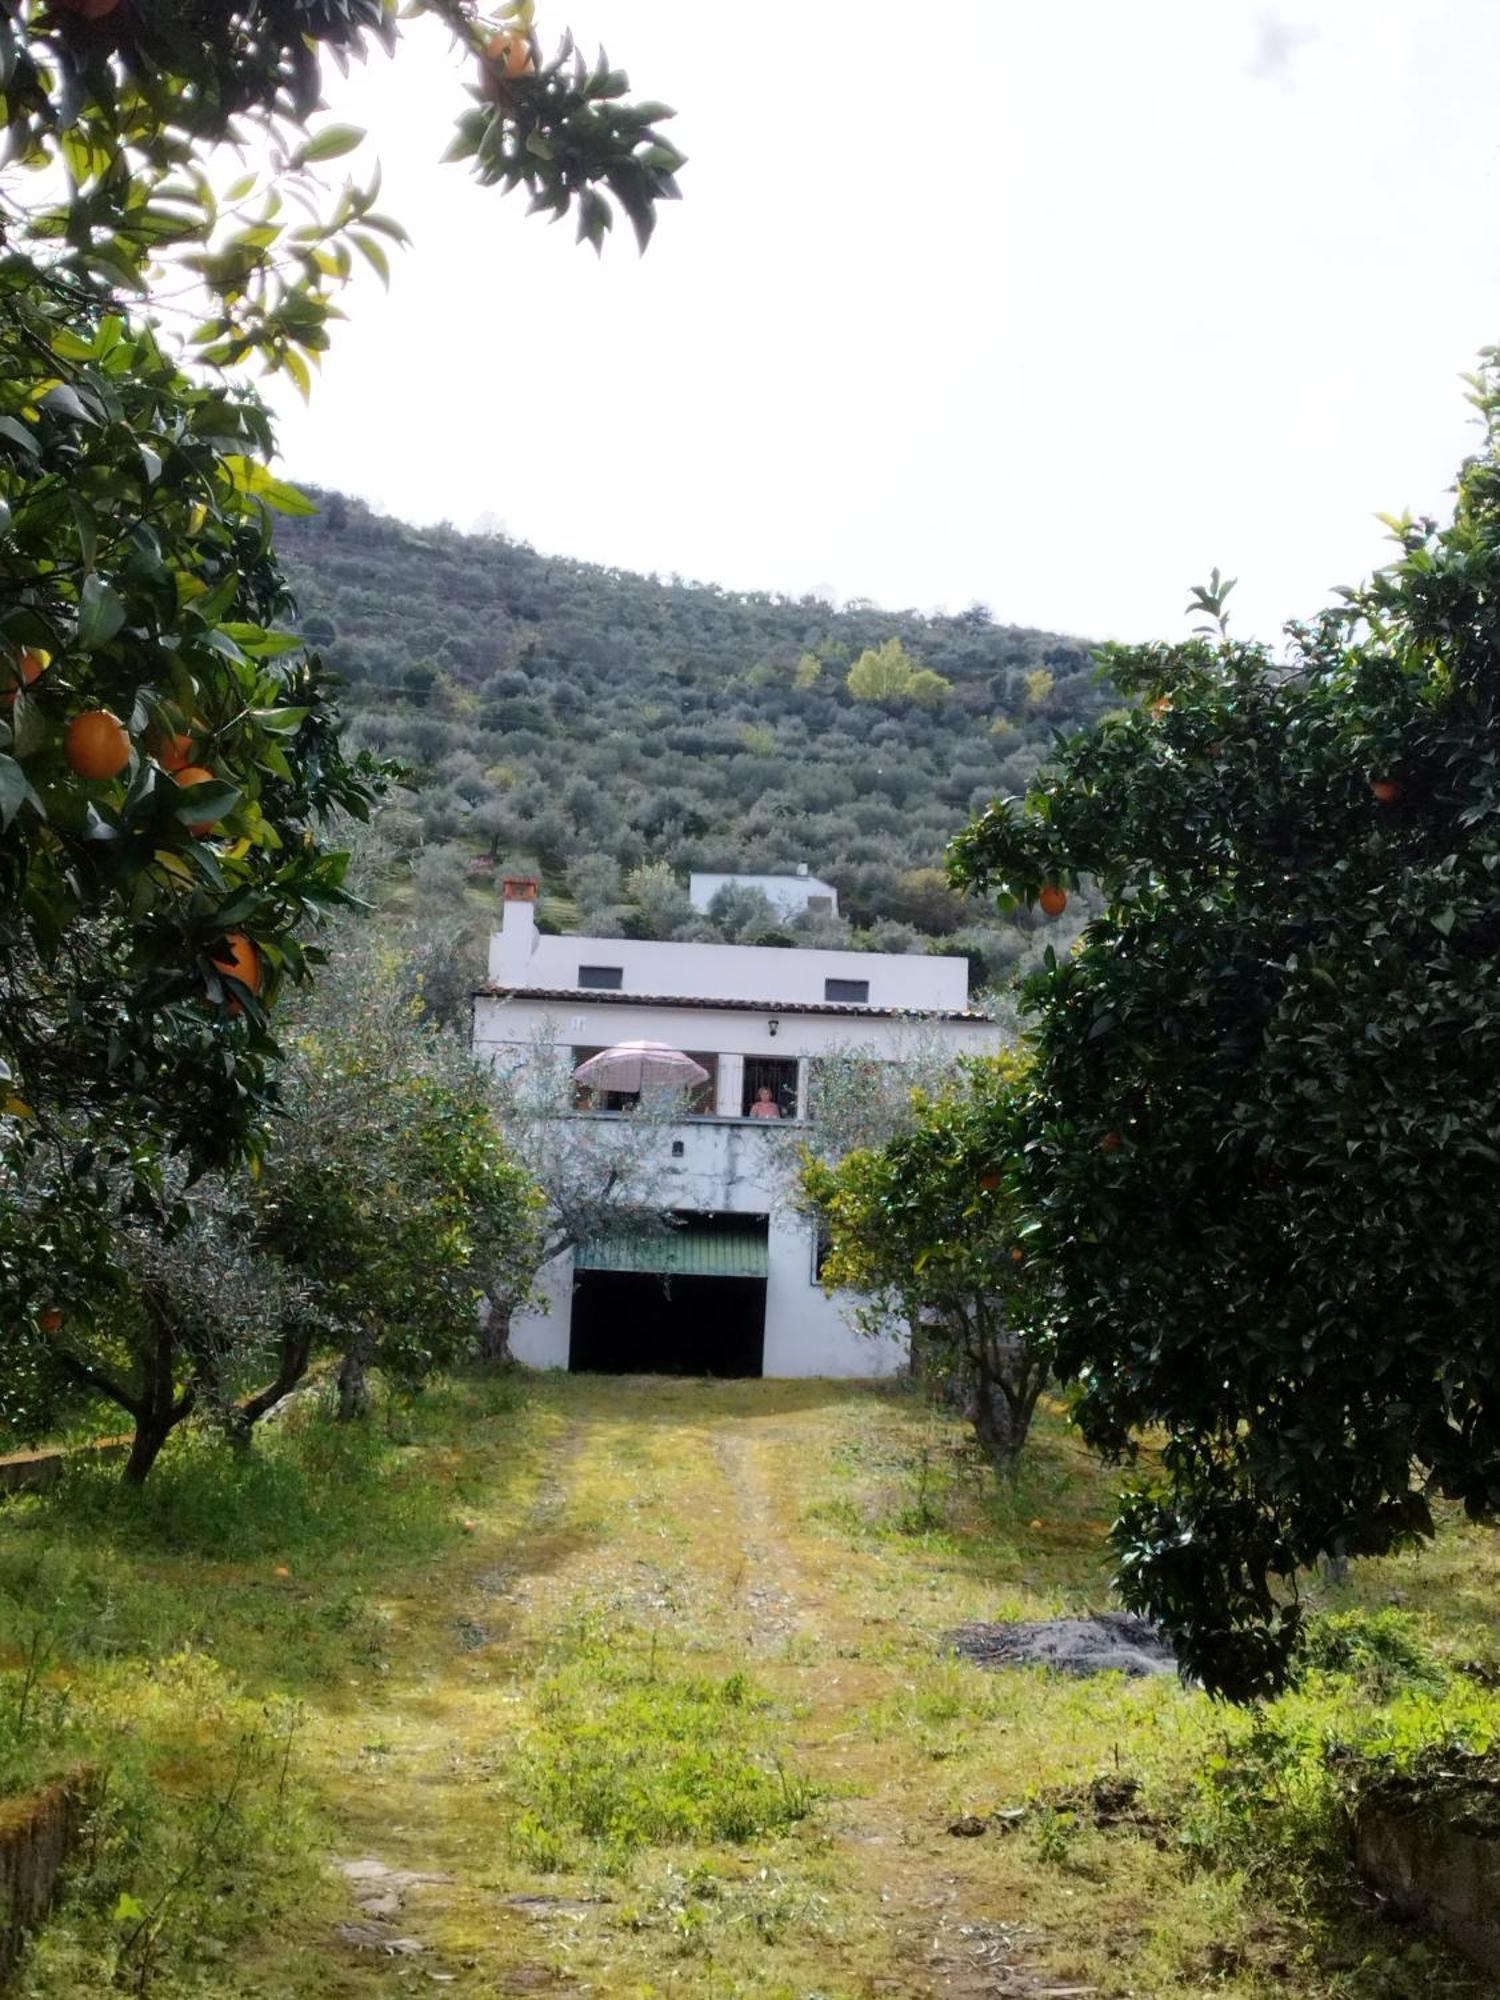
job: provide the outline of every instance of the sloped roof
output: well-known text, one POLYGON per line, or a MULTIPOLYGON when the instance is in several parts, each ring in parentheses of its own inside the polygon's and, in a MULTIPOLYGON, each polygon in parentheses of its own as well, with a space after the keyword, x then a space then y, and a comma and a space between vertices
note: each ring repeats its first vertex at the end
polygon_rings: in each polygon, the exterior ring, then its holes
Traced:
POLYGON ((656 1008, 679 1008, 706 1011, 754 1012, 767 1015, 799 1014, 864 1018, 905 1018, 918 1020, 990 1022, 991 1016, 977 1009, 895 1008, 848 1002, 782 1001, 644 994, 610 989, 521 987, 488 983, 474 990, 473 998, 516 999, 656 1008))

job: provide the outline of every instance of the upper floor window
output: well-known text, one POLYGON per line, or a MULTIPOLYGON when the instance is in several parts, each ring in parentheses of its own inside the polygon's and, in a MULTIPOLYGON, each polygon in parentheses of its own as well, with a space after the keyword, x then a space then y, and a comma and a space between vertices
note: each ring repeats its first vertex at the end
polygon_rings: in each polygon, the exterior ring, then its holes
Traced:
POLYGON ((797 1060, 746 1056, 743 1066, 743 1088, 741 1115, 749 1118, 766 1119, 796 1118, 798 1114, 798 1065, 797 1060))
POLYGON ((869 981, 832 978, 826 978, 825 983, 825 1002, 869 1004, 869 981))
POLYGON ((623 990, 623 968, 616 966, 580 965, 578 972, 577 984, 579 989, 623 990))

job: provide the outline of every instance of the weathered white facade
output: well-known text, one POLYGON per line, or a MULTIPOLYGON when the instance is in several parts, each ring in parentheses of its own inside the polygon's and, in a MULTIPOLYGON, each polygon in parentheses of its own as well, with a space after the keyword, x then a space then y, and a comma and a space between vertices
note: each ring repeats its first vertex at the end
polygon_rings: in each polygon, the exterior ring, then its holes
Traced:
POLYGON ((544 936, 536 932, 532 884, 510 883, 501 931, 492 938, 489 984, 474 997, 474 1047, 507 1072, 537 1061, 539 1049, 562 1050, 569 1070, 586 1054, 624 1041, 649 1040, 689 1053, 711 1074, 688 1115, 638 1124, 619 1110, 558 1104, 558 1118, 589 1120, 589 1142, 607 1149, 617 1128, 622 1146, 658 1149, 663 1202, 693 1230, 695 1218, 736 1235, 753 1277, 700 1275, 651 1285, 569 1251, 543 1273, 543 1305, 514 1319, 510 1341, 517 1358, 537 1366, 629 1366, 628 1342, 641 1337, 642 1314, 694 1314, 711 1343, 717 1318, 740 1327, 738 1354, 750 1356, 749 1315, 757 1315, 754 1363, 719 1365, 705 1347, 704 1372, 757 1372, 772 1376, 859 1376, 891 1372, 902 1364, 901 1343, 872 1340, 853 1329, 848 1298, 827 1295, 817 1279, 814 1231, 789 1200, 808 1099, 808 1065, 820 1055, 857 1048, 896 1063, 916 1040, 949 1042, 956 1053, 992 1051, 1001 1039, 995 1023, 968 1009, 966 960, 847 952, 544 936), (749 1116, 755 1096, 775 1099, 781 1117, 749 1116), (616 1306, 621 1345, 612 1351, 616 1306))

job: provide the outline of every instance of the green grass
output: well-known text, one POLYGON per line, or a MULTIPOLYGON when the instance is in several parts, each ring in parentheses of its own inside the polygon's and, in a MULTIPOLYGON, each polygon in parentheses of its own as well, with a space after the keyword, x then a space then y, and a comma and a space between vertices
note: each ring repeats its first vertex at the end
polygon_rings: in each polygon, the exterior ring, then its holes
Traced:
POLYGON ((332 1835, 326 1798, 310 1780, 304 1751, 311 1713, 346 1701, 351 1677, 384 1669, 391 1619, 381 1593, 393 1570, 436 1561, 460 1545, 464 1478, 442 1464, 442 1440, 462 1420, 503 1421, 519 1400, 513 1387, 486 1391, 440 1391, 367 1426, 338 1427, 311 1408, 264 1432, 247 1454, 194 1430, 174 1438, 144 1490, 127 1489, 109 1467, 83 1465, 46 1492, 11 1499, 0 1512, 0 1794, 22 1795, 54 1776, 85 1769, 103 1773, 99 1802, 68 1907, 27 1962, 20 1991, 50 1997, 112 1991, 117 1983, 142 1993, 222 1992, 225 1956, 304 1900, 323 1897, 319 1857, 332 1835))
POLYGON ((788 1772, 776 1747, 786 1720, 776 1704, 739 1671, 720 1678, 676 1672, 658 1662, 655 1646, 639 1631, 626 1633, 593 1619, 565 1640, 560 1657, 540 1669, 527 1690, 536 1721, 519 1755, 506 1761, 500 1787, 515 1811, 508 1832, 513 1853, 540 1873, 592 1866, 617 1873, 635 1850, 679 1844, 743 1846, 797 1823, 811 1811, 816 1792, 803 1777, 788 1772))
POLYGON ((1233 1714, 1171 1681, 986 1672, 943 1651, 943 1633, 969 1618, 1034 1617, 1104 1603, 1109 1480, 1047 1408, 1016 1484, 998 1492, 952 1420, 903 1392, 854 1384, 540 1380, 442 1387, 345 1430, 309 1408, 238 1456, 207 1436, 175 1439, 141 1494, 95 1466, 46 1493, 0 1506, 0 1789, 13 1792, 83 1763, 106 1773, 101 1803, 66 1900, 24 1967, 22 1999, 373 2000, 446 1971, 459 1992, 586 1988, 600 2000, 864 2000, 879 1992, 966 1991, 1014 1961, 1023 1980, 1157 1999, 1417 2000, 1472 1990, 1419 1934, 1385 1927, 1349 1881, 1344 1841, 1354 1773, 1421 1772, 1456 1745, 1500 1741, 1500 1702, 1458 1664, 1491 1651, 1486 1615, 1500 1574, 1494 1535, 1450 1520, 1432 1549, 1310 1585, 1318 1610, 1303 1684, 1257 1717, 1233 1714), (451 1879, 411 1893, 398 1921, 430 1946, 409 1966, 350 1949, 336 1933, 354 1905, 329 1855, 363 1855, 451 1879), (1088 1806, 1093 1779, 1137 1782, 1140 1824, 1100 1826, 1088 1806), (957 1841, 950 1822, 1019 1808, 1018 1831, 957 1841), (999 1913, 1025 1942, 985 1945, 999 1913))

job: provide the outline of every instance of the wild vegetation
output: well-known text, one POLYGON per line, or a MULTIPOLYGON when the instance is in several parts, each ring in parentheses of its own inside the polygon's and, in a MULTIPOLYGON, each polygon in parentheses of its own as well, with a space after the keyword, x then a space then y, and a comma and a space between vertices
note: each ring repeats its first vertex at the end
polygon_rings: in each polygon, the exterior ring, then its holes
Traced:
POLYGON ((756 2000, 1092 1985, 1103 1995, 1392 2000, 1478 1990, 1417 1931, 1390 1923, 1349 1871, 1351 1799, 1379 1763, 1404 1769, 1496 1729, 1496 1697, 1460 1664, 1493 1662, 1494 1539, 1446 1511, 1434 1546, 1316 1586, 1315 1652, 1295 1691, 1240 1717, 1172 1678, 1076 1680, 1035 1667, 991 1673, 944 1650, 943 1634, 972 1619, 1043 1617, 1097 1605, 1109 1479, 1046 1400, 1014 1483, 998 1489, 961 1423, 906 1393, 854 1384, 629 1382, 556 1377, 439 1387, 385 1404, 374 1426, 342 1427, 303 1403, 246 1457, 185 1437, 135 1495, 92 1472, 0 1511, 3 1775, 15 1787, 89 1759, 109 1768, 101 1819, 17 1986, 25 2000, 114 1993, 367 1998, 436 1972, 475 1992, 580 1987, 620 2000, 650 1992, 756 2000))
POLYGON ((317 514, 281 521, 276 545, 299 594, 302 632, 345 680, 346 742, 399 760, 418 787, 383 823, 411 851, 416 896, 425 912, 463 909, 498 872, 537 870, 545 885, 541 922, 603 934, 773 940, 970 953, 977 987, 1002 982, 1045 941, 1076 930, 959 897, 942 874, 943 851, 957 829, 999 792, 1025 788, 1058 734, 1098 717, 1114 698, 1079 641, 998 624, 981 605, 952 618, 731 592, 674 578, 641 577, 542 554, 506 538, 410 527, 328 493, 317 514), (732 899, 709 921, 688 906, 689 869, 789 872, 802 862, 838 887, 846 925, 810 917, 787 929, 758 895, 732 899))

